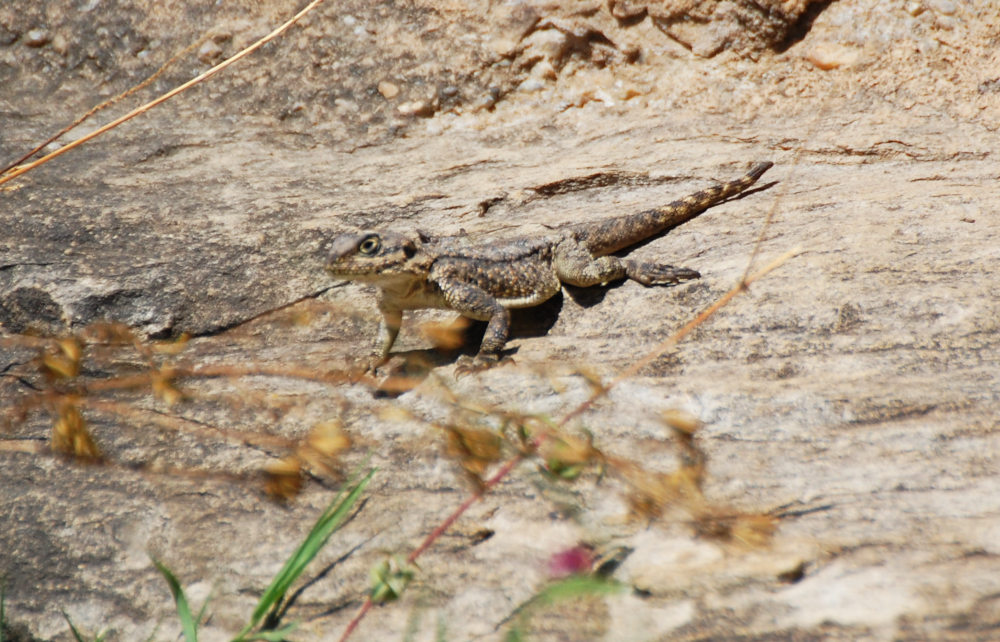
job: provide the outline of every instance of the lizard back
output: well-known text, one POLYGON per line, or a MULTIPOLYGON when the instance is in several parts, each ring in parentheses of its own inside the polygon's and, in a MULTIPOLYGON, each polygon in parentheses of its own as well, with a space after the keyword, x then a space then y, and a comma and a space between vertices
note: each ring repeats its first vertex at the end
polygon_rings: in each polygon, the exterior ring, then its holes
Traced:
POLYGON ((529 307, 543 302, 558 292, 561 286, 552 264, 554 243, 552 239, 542 238, 518 238, 493 246, 487 245, 461 248, 450 252, 445 244, 435 246, 437 257, 431 269, 431 278, 436 281, 446 280, 457 281, 473 285, 493 296, 505 307, 529 307))

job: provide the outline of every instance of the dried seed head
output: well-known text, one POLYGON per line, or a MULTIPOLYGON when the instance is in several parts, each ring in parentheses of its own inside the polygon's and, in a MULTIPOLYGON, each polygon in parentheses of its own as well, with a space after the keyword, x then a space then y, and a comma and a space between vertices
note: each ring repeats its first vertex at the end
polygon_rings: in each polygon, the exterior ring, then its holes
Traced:
POLYGON ((172 341, 159 341, 151 344, 152 351, 159 354, 170 355, 174 355, 178 354, 185 349, 190 337, 187 333, 184 333, 172 341))
POLYGON ((79 374, 84 345, 75 337, 68 337, 58 341, 54 350, 46 350, 41 357, 41 366, 46 377, 53 380, 74 378, 79 374))
POLYGON ((93 462, 100 460, 101 456, 100 452, 87 429, 86 422, 77 407, 71 403, 65 402, 60 406, 58 416, 53 426, 52 449, 80 460, 93 462))
POLYGON ((371 600, 376 603, 382 603, 394 600, 399 597, 416 574, 416 566, 407 563, 399 557, 392 557, 376 564, 370 571, 372 586, 370 594, 371 600))
POLYGON ((162 400, 167 406, 171 406, 182 400, 184 395, 174 386, 173 379, 175 375, 175 370, 171 368, 165 367, 155 371, 151 375, 153 393, 155 397, 162 400))
POLYGON ((342 430, 342 423, 337 419, 332 419, 317 424, 312 428, 304 443, 296 450, 296 454, 302 464, 311 471, 330 476, 334 475, 337 469, 335 457, 340 453, 350 447, 350 439, 342 430))
POLYGON ((501 456, 502 439, 500 435, 490 430, 463 427, 447 426, 448 442, 446 448, 446 454, 456 459, 465 471, 471 475, 478 483, 482 483, 482 477, 490 464, 499 460, 501 456))
POLYGON ((308 447, 325 456, 333 456, 350 447, 350 440, 342 429, 342 424, 339 419, 331 419, 317 424, 312 428, 307 438, 308 447))
POLYGON ((668 409, 662 413, 662 417, 666 424, 683 435, 692 435, 704 425, 699 419, 692 414, 682 410, 676 409, 668 409))
POLYGON ((291 455, 280 460, 269 462, 265 467, 265 492, 271 497, 278 500, 289 500, 295 497, 301 490, 303 484, 302 469, 302 463, 297 456, 291 455))
POLYGON ((455 321, 448 324, 432 322, 425 323, 420 326, 421 333, 432 342, 438 349, 448 351, 454 350, 462 346, 464 342, 464 334, 471 322, 464 317, 460 317, 455 321))

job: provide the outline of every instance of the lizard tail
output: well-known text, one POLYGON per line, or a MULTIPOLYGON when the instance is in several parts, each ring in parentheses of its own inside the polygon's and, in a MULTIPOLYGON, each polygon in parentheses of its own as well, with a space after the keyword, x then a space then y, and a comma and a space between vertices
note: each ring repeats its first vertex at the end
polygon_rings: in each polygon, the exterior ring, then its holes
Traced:
POLYGON ((706 209, 746 190, 758 181, 763 174, 774 165, 771 161, 755 163, 748 172, 738 179, 707 188, 658 208, 628 216, 607 220, 594 225, 578 224, 573 227, 578 237, 595 256, 610 254, 654 236, 694 218, 706 209))
POLYGON ((763 161, 755 164, 746 175, 748 178, 752 179, 752 182, 756 182, 767 170, 773 167, 774 163, 770 161, 763 161))
POLYGON ((762 175, 773 166, 773 162, 766 161, 757 163, 741 178, 702 190, 659 209, 670 217, 670 221, 665 221, 670 227, 684 221, 673 222, 673 220, 683 215, 683 210, 688 209, 697 212, 731 197, 741 193, 757 182, 762 175))

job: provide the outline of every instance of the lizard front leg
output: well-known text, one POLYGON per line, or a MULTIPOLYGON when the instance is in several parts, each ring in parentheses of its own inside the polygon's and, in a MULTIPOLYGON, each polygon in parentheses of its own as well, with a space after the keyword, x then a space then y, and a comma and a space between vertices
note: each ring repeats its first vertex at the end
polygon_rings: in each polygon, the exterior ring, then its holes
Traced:
POLYGON ((510 324, 510 313, 497 299, 484 290, 474 285, 454 279, 442 278, 435 281, 443 296, 448 308, 474 319, 489 322, 478 353, 474 359, 459 364, 456 373, 463 374, 492 367, 500 362, 500 354, 507 340, 510 324))
POLYGON ((555 253, 553 264, 560 281, 577 287, 587 287, 622 279, 627 277, 646 286, 655 285, 673 285, 685 280, 701 277, 697 271, 663 264, 656 264, 611 256, 594 257, 587 248, 574 239, 567 239, 560 244, 555 253))
POLYGON ((375 346, 372 351, 365 369, 367 373, 373 374, 377 368, 388 361, 388 355, 399 333, 402 323, 402 311, 379 300, 379 309, 382 315, 375 346))

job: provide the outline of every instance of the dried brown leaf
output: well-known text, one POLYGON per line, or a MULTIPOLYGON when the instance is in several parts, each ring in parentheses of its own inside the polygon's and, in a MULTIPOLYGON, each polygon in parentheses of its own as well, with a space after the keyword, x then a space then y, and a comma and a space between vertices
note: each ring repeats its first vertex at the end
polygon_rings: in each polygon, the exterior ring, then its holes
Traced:
POLYGON ((500 435, 490 430, 474 428, 449 426, 444 428, 449 436, 445 454, 458 460, 461 467, 480 481, 490 464, 499 460, 502 454, 502 439, 500 435))
POLYGON ((334 474, 336 470, 336 456, 351 446, 350 438, 343 432, 341 423, 337 418, 315 424, 304 442, 296 451, 296 455, 307 468, 313 471, 317 471, 329 476, 334 474))
POLYGON ((87 429, 86 422, 77 407, 72 402, 64 402, 59 408, 58 415, 53 426, 52 445, 53 450, 84 461, 98 461, 101 457, 100 452, 87 429))
POLYGON ((464 341, 464 334, 471 322, 464 317, 460 317, 456 320, 449 323, 430 322, 422 324, 420 328, 421 333, 439 349, 448 351, 457 349, 463 345, 464 341))
POLYGON ((67 379, 74 378, 79 374, 83 352, 83 344, 75 337, 67 337, 56 342, 54 350, 50 349, 45 351, 41 357, 41 368, 46 377, 52 380, 67 379))
POLYGON ((171 368, 165 367, 151 373, 151 380, 153 392, 155 397, 162 400, 167 406, 171 406, 182 400, 184 396, 182 392, 175 387, 173 380, 176 375, 176 371, 171 368))
POLYGON ((285 501, 290 500, 297 496, 301 490, 303 485, 302 462, 297 456, 291 455, 282 459, 270 462, 264 467, 265 481, 265 492, 274 499, 285 501))

